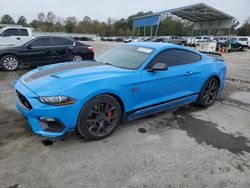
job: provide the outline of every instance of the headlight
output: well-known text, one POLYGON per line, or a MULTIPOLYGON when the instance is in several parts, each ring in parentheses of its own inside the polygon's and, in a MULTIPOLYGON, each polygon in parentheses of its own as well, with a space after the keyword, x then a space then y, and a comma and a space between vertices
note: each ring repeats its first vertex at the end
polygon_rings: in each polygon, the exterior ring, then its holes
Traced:
POLYGON ((54 105, 59 106, 73 104, 75 101, 75 99, 65 96, 52 96, 48 97, 39 97, 39 100, 43 103, 54 105))

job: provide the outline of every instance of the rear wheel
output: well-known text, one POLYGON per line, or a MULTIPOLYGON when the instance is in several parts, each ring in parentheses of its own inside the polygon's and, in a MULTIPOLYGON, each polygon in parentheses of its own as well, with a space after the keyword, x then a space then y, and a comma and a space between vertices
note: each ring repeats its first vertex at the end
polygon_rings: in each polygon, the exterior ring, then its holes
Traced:
POLYGON ((76 62, 83 61, 83 57, 79 54, 73 54, 71 58, 71 61, 76 62))
POLYGON ((105 138, 112 134, 117 127, 120 121, 121 117, 121 108, 119 104, 116 100, 116 99, 109 95, 99 95, 90 100, 83 108, 80 113, 78 120, 77 127, 78 132, 84 137, 87 139, 92 140, 96 140, 105 138))
POLYGON ((15 56, 11 55, 4 55, 6 56, 2 57, 1 61, 1 65, 4 70, 10 71, 14 71, 18 69, 20 64, 20 63, 19 59, 15 56))
POLYGON ((217 79, 213 77, 209 79, 208 79, 203 86, 198 98, 197 103, 198 104, 204 107, 208 107, 212 105, 216 99, 218 93, 219 87, 219 83, 217 79))

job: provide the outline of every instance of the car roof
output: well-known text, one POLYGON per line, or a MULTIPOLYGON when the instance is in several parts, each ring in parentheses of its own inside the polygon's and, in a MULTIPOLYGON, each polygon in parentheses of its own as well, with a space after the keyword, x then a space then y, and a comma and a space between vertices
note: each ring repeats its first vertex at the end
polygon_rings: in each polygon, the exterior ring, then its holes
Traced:
POLYGON ((153 48, 158 51, 159 50, 170 49, 168 48, 182 49, 192 51, 197 53, 197 51, 192 49, 188 47, 185 47, 178 45, 170 43, 162 42, 130 42, 132 43, 128 43, 127 45, 131 45, 143 47, 153 48))
POLYGON ((167 49, 181 49, 196 53, 202 56, 206 56, 205 55, 196 50, 189 47, 182 46, 170 43, 154 42, 130 42, 132 43, 128 43, 127 45, 138 46, 148 48, 146 47, 150 48, 154 48, 154 49, 159 52, 160 51, 167 49))
POLYGON ((137 46, 146 47, 153 48, 158 50, 159 48, 159 50, 163 48, 172 47, 178 47, 180 46, 169 43, 153 42, 130 42, 132 43, 128 43, 128 45, 132 45, 137 46))

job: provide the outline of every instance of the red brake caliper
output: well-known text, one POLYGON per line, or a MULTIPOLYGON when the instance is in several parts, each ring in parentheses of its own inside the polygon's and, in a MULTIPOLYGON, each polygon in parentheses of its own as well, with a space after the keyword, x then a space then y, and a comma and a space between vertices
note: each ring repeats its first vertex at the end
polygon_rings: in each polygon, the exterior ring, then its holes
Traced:
POLYGON ((112 116, 112 112, 110 110, 108 113, 108 117, 111 118, 112 116))

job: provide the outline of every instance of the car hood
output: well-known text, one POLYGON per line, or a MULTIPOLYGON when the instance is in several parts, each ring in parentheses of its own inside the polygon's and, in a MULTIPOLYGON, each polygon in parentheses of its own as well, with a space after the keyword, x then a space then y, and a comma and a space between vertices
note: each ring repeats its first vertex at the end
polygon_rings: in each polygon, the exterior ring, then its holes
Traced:
POLYGON ((63 63, 46 66, 35 69, 27 73, 20 78, 21 82, 26 85, 29 89, 39 96, 54 96, 58 95, 62 93, 66 90, 75 85, 97 80, 119 76, 127 73, 132 71, 104 64, 99 62, 93 61, 86 61, 84 62, 76 62, 78 63, 73 62, 63 63))

